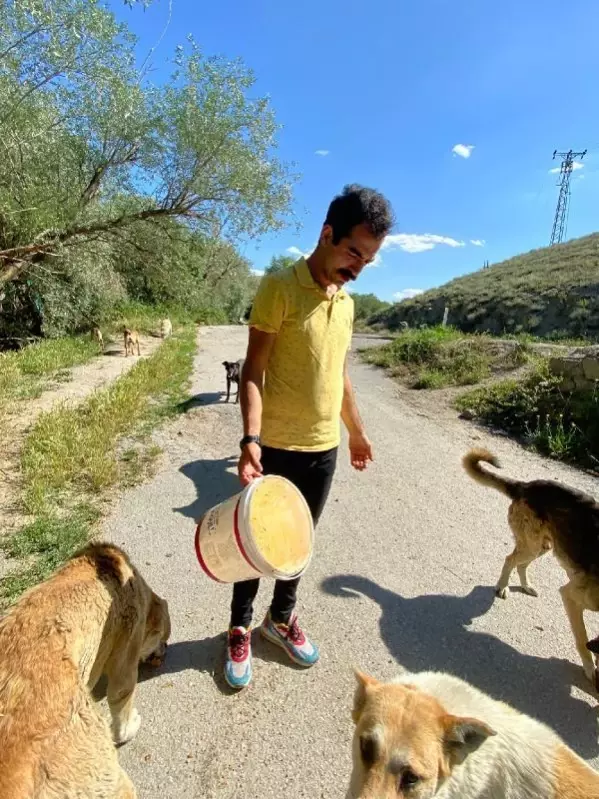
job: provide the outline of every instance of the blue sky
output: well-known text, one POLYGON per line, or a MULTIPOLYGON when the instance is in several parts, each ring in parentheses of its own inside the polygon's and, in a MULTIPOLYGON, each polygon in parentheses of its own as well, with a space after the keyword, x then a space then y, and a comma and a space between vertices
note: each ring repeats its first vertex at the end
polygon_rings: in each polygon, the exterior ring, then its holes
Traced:
MULTIPOLYGON (((599 2, 575 0, 567 4, 553 0, 504 0, 500 3, 487 0, 369 0, 304 0, 300 3, 231 0, 220 5, 196 0, 172 0, 171 22, 153 58, 155 80, 161 80, 161 66, 190 31, 206 53, 240 57, 257 73, 257 95, 269 94, 282 129, 278 156, 295 162, 303 177, 296 189, 296 208, 304 225, 300 235, 293 228, 245 245, 244 253, 260 271, 275 253, 309 250, 315 242, 329 201, 348 181, 374 186, 390 197, 397 216, 397 228, 381 254, 379 265, 365 270, 354 288, 390 300, 408 290, 425 289, 504 258, 548 243, 558 191, 551 158, 554 149, 590 150, 573 177, 568 238, 598 230, 596 212, 599 187, 599 46, 599 2)), ((158 40, 168 18, 169 0, 156 0, 147 11, 125 9, 119 0, 109 3, 139 37, 142 58, 158 40)))

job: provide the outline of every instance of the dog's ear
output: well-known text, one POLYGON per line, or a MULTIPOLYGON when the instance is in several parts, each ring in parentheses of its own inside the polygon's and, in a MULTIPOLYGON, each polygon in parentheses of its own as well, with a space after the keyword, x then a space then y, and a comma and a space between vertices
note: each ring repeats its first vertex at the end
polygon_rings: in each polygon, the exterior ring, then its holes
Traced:
POLYGON ((356 669, 354 672, 357 683, 354 696, 354 701, 352 713, 353 723, 357 723, 362 713, 369 693, 380 684, 376 679, 365 674, 356 669))
POLYGON ((229 362, 226 361, 222 362, 222 365, 226 368, 227 368, 229 364, 227 363, 229 362))
POLYGON ((487 723, 471 717, 459 717, 448 714, 441 720, 444 728, 444 742, 451 765, 456 765, 462 762, 470 754, 475 751, 490 737, 497 734, 487 723))

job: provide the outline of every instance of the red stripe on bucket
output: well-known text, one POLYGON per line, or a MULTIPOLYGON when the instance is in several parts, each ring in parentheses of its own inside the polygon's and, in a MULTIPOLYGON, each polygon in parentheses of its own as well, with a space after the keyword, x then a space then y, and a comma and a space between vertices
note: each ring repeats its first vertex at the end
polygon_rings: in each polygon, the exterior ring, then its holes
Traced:
POLYGON ((234 518, 234 531, 235 537, 239 550, 246 561, 255 572, 261 573, 261 570, 257 568, 248 555, 242 543, 238 524, 239 502, 235 505, 234 518))
POLYGON ((200 537, 201 521, 197 526, 195 536, 195 549, 197 558, 202 569, 207 575, 210 578, 215 581, 220 583, 224 583, 224 581, 218 579, 208 568, 205 562, 201 552, 200 541, 200 537))

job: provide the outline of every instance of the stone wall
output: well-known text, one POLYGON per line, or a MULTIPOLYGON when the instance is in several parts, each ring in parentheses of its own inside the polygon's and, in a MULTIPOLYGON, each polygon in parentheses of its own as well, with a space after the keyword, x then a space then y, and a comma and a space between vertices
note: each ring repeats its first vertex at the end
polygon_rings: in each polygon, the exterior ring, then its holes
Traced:
POLYGON ((562 378, 561 389, 565 391, 580 391, 589 390, 599 385, 599 345, 574 349, 564 356, 551 358, 549 363, 551 373, 562 378))

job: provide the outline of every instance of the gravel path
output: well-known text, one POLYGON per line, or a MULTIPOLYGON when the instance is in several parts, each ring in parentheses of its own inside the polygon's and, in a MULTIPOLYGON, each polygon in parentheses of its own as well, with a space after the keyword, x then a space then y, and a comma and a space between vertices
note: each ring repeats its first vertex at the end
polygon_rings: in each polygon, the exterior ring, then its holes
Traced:
MULTIPOLYGON (((472 483, 461 470, 460 459, 469 446, 485 444, 500 456, 509 476, 556 478, 598 494, 595 479, 526 453, 504 438, 493 437, 446 415, 434 420, 401 402, 396 385, 381 372, 353 360, 351 368, 359 405, 375 449, 375 461, 365 475, 351 472, 344 449, 332 494, 318 529, 316 555, 301 587, 299 609, 304 627, 321 645, 322 661, 309 672, 297 670, 269 645, 255 640, 255 679, 250 689, 234 696, 220 677, 231 588, 211 583, 199 570, 193 551, 194 521, 204 510, 239 490, 235 469, 241 427, 238 406, 223 402, 224 372, 220 362, 244 355, 246 328, 202 328, 193 388, 196 398, 187 413, 156 437, 165 451, 161 469, 152 481, 123 495, 106 525, 106 535, 126 548, 154 588, 169 600, 174 634, 162 669, 142 672, 137 700, 143 720, 139 737, 121 750, 122 761, 138 788, 141 799, 260 799, 270 797, 343 799, 350 769, 352 666, 386 679, 403 668, 448 670, 552 725, 579 754, 590 760, 598 756, 596 698, 585 685, 557 590, 564 576, 550 556, 530 569, 541 596, 538 600, 514 591, 507 601, 494 601, 493 586, 512 540, 506 522, 507 500, 497 493, 472 483)), ((258 597, 257 623, 267 607, 272 586, 265 582, 258 597)), ((590 618, 590 631, 599 632, 599 618, 590 618)))

